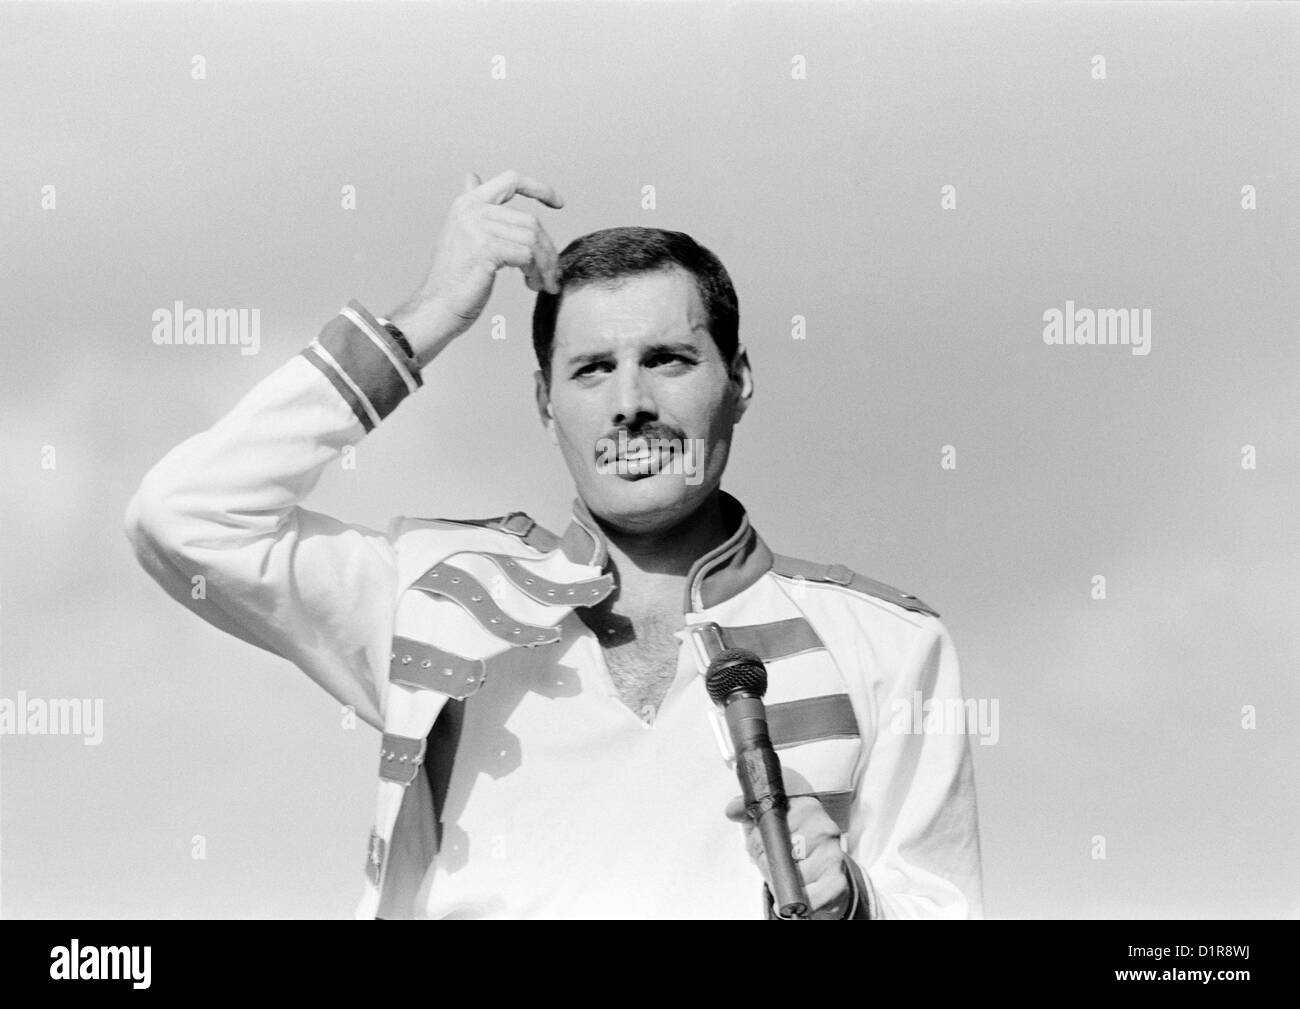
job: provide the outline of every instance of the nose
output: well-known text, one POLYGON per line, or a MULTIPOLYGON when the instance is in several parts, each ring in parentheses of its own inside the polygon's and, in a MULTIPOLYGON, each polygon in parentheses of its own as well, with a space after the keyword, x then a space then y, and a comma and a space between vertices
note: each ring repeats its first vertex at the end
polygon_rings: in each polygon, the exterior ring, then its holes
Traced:
POLYGON ((634 428, 647 421, 658 417, 652 390, 642 370, 637 364, 620 366, 612 386, 614 392, 613 415, 613 425, 620 427, 634 428))

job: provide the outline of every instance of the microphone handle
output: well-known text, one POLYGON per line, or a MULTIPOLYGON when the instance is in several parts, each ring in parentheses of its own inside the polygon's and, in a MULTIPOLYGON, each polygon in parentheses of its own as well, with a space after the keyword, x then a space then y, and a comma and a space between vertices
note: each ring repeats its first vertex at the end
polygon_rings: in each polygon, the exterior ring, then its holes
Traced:
POLYGON ((791 852, 791 838, 787 817, 787 805, 783 803, 780 807, 775 807, 760 816, 758 825, 763 841, 772 882, 773 900, 779 919, 807 920, 809 916, 809 902, 799 868, 791 852))
POLYGON ((779 760, 771 743, 767 728, 766 711, 761 699, 742 692, 726 702, 725 714, 736 752, 736 769, 748 813, 756 823, 761 836, 771 879, 773 899, 779 917, 783 919, 808 920, 810 908, 801 873, 791 851, 791 837, 788 824, 788 799, 785 793, 779 760))

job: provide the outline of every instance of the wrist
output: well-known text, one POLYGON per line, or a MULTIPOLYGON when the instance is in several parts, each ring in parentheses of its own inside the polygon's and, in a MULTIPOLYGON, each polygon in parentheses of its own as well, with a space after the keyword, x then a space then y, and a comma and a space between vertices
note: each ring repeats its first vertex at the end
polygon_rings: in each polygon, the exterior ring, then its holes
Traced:
POLYGON ((409 302, 391 312, 387 319, 404 334, 411 348, 415 360, 420 367, 427 365, 457 336, 465 329, 464 321, 449 311, 439 302, 431 300, 409 302))
POLYGON ((415 353, 404 333, 390 320, 382 316, 377 316, 376 319, 397 344, 411 364, 415 364, 415 353))

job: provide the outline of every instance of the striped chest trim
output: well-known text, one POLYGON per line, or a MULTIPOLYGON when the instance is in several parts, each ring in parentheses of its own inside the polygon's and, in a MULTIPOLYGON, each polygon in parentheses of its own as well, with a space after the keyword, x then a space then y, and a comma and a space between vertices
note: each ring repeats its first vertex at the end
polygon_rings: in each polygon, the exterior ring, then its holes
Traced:
POLYGON ((484 679, 485 664, 482 660, 472 659, 449 652, 427 643, 394 635, 390 660, 389 681, 418 689, 434 690, 458 699, 473 695, 481 686, 484 679))
POLYGON ((704 667, 723 651, 730 648, 742 648, 753 652, 767 662, 825 648, 822 640, 810 623, 802 616, 773 622, 752 625, 724 626, 710 622, 692 626, 690 630, 704 667))
POLYGON ((523 566, 516 558, 501 554, 483 553, 478 555, 489 559, 515 588, 536 602, 553 605, 590 606, 603 601, 614 589, 613 577, 607 574, 591 579, 570 583, 555 582, 544 578, 523 566))
POLYGON ((464 569, 442 562, 431 567, 410 587, 414 590, 450 599, 458 604, 488 631, 500 639, 512 645, 529 646, 553 643, 560 640, 561 632, 558 627, 542 627, 516 620, 498 606, 488 588, 464 569))

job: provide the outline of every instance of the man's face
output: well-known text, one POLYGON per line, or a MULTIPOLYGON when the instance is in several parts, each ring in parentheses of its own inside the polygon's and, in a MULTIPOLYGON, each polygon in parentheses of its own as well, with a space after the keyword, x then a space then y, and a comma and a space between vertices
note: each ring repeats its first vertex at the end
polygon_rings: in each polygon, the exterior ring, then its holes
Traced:
POLYGON ((726 465, 733 426, 748 406, 753 386, 744 352, 730 368, 708 331, 706 314, 692 275, 677 268, 627 277, 615 288, 587 285, 565 292, 556 321, 549 391, 538 372, 538 403, 571 472, 578 494, 595 516, 619 529, 631 532, 662 532, 686 518, 717 488, 726 465))

